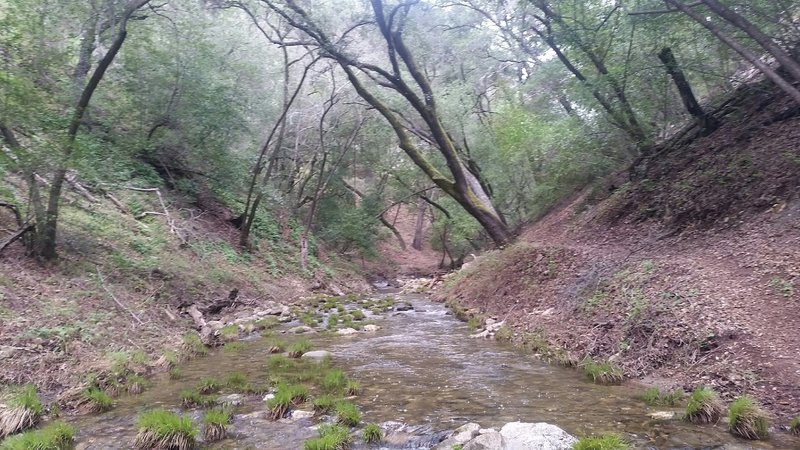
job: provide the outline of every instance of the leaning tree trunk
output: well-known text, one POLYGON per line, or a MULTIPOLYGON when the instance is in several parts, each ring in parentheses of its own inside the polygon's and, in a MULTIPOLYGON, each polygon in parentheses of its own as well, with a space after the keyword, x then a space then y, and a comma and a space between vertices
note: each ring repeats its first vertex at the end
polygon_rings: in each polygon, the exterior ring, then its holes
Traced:
POLYGON ((659 52, 658 56, 664 65, 667 72, 671 77, 679 93, 683 103, 686 109, 702 128, 708 130, 716 128, 717 122, 713 117, 708 115, 699 104, 688 81, 669 47, 665 47, 659 52))

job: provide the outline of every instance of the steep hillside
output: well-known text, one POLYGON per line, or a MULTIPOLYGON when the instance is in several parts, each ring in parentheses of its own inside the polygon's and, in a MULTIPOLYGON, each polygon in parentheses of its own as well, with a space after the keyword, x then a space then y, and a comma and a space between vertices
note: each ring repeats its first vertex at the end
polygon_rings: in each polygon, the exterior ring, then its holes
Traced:
POLYGON ((767 407, 784 419, 800 413, 800 293, 796 290, 800 277, 800 116, 796 107, 777 93, 757 86, 743 90, 727 107, 723 125, 711 135, 680 143, 666 143, 656 154, 636 167, 634 180, 612 186, 613 193, 598 203, 588 200, 597 196, 590 188, 563 202, 541 220, 526 229, 514 246, 487 254, 450 278, 437 296, 468 308, 468 315, 506 319, 519 339, 541 353, 562 360, 609 359, 623 368, 625 375, 651 383, 689 388, 709 384, 730 398, 742 392, 754 393, 767 407))

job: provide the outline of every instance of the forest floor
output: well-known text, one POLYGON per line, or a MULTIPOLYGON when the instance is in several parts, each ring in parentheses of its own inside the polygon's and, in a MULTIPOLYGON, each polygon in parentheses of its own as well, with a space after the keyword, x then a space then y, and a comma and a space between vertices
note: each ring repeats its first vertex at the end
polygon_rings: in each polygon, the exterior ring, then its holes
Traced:
POLYGON ((800 112, 772 90, 748 92, 738 108, 715 133, 652 159, 646 175, 615 187, 613 193, 598 202, 596 189, 588 189, 558 204, 545 217, 527 228, 511 247, 488 253, 449 278, 437 295, 440 300, 456 301, 472 315, 506 320, 515 332, 515 339, 547 355, 565 354, 577 361, 585 357, 613 360, 628 376, 656 385, 689 389, 702 385, 711 386, 729 400, 742 393, 750 393, 784 422, 800 413, 800 190, 800 112))
MULTIPOLYGON (((354 266, 340 260, 314 261, 311 270, 305 273, 298 268, 299 248, 292 236, 299 234, 278 223, 272 239, 262 238, 259 244, 261 251, 241 252, 236 249, 237 231, 229 222, 231 212, 207 197, 204 204, 190 204, 178 196, 166 197, 172 225, 163 216, 141 213, 145 211, 162 211, 154 193, 123 191, 114 193, 129 210, 124 213, 105 198, 93 203, 70 192, 62 209, 59 242, 60 258, 56 264, 43 265, 26 256, 21 241, 14 244, 0 256, 0 387, 34 382, 47 402, 55 401, 67 408, 90 383, 124 386, 126 376, 144 376, 167 368, 162 358, 178 359, 188 356, 192 347, 185 336, 198 327, 186 311, 192 304, 205 313, 204 319, 225 324, 246 319, 261 310, 276 315, 287 308, 300 310, 304 299, 321 293, 364 292, 369 288, 354 266), (205 307, 231 299, 235 300, 219 312, 209 313, 205 307)), ((1 216, 3 228, 14 229, 13 218, 1 216)))

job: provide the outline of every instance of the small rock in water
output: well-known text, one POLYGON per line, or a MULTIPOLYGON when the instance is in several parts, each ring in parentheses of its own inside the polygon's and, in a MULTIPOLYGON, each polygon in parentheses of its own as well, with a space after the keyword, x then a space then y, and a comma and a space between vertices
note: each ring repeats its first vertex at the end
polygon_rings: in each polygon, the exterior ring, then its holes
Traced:
POLYGON ((297 410, 293 410, 290 415, 290 419, 294 421, 311 418, 316 414, 312 411, 297 410))
POLYGON ((358 333, 358 331, 352 328, 344 328, 337 330, 337 334, 342 335, 350 335, 358 333))
POLYGON ((396 305, 395 306, 395 311, 407 311, 412 310, 414 309, 412 304, 407 302, 403 302, 405 303, 400 303, 396 305))
POLYGON ((310 333, 315 331, 311 327, 304 325, 301 326, 299 326, 291 328, 287 331, 288 333, 297 334, 310 333))
POLYGON ((244 397, 240 394, 231 394, 229 395, 220 397, 216 400, 217 404, 224 406, 237 406, 243 403, 244 397))
POLYGON ((570 450, 577 439, 566 432, 557 426, 545 423, 533 423, 511 422, 503 426, 500 432, 505 441, 507 450, 537 449, 546 450, 570 450))
POLYGON ((675 416, 675 412, 671 411, 658 411, 649 413, 648 412, 648 416, 654 419, 659 420, 670 420, 674 418, 675 416))
POLYGON ((372 324, 368 324, 363 327, 363 330, 366 332, 374 332, 378 331, 381 327, 377 325, 372 324))
POLYGON ((276 397, 274 393, 268 393, 270 394, 267 394, 263 397, 263 401, 266 402, 276 397))
POLYGON ((292 321, 292 317, 288 315, 286 316, 279 316, 278 318, 278 322, 283 323, 291 322, 292 321))
POLYGON ((301 359, 305 359, 317 361, 321 361, 327 358, 332 357, 332 353, 328 351, 322 350, 318 350, 314 351, 310 351, 302 354, 301 359))

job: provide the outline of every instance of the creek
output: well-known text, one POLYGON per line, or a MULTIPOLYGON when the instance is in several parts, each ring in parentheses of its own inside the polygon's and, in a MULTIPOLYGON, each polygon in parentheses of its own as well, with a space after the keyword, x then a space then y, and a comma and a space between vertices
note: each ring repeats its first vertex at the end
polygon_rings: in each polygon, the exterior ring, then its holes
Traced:
MULTIPOLYGON (((361 382, 363 392, 356 401, 363 413, 363 422, 383 423, 392 441, 383 448, 428 448, 446 432, 470 421, 496 428, 513 421, 552 423, 577 436, 606 432, 618 432, 630 440, 635 448, 682 449, 777 449, 800 448, 800 442, 783 433, 775 433, 771 441, 753 442, 740 440, 727 433, 723 424, 712 426, 693 425, 677 420, 655 420, 647 414, 670 408, 650 408, 637 398, 645 388, 636 385, 606 386, 592 384, 578 371, 546 364, 535 357, 507 344, 481 339, 470 339, 468 326, 453 317, 444 306, 418 294, 393 294, 401 300, 413 303, 414 311, 389 312, 376 321, 382 328, 374 333, 361 332, 346 336, 323 333, 306 335, 316 349, 332 351, 334 365, 361 382)), ((266 341, 260 337, 245 341, 243 349, 233 352, 216 349, 209 355, 181 364, 182 380, 157 379, 143 394, 118 398, 114 409, 102 414, 66 418, 78 428, 77 449, 128 449, 136 432, 136 415, 149 408, 160 407, 181 410, 178 391, 193 386, 202 378, 211 376, 222 379, 231 372, 243 372, 253 379, 265 377, 266 341)), ((313 420, 270 422, 264 416, 264 404, 260 396, 247 396, 245 402, 237 408, 230 430, 230 438, 211 447, 231 449, 299 449, 305 439, 316 436, 313 420)), ((189 414, 199 422, 200 410, 189 410, 189 414)))

